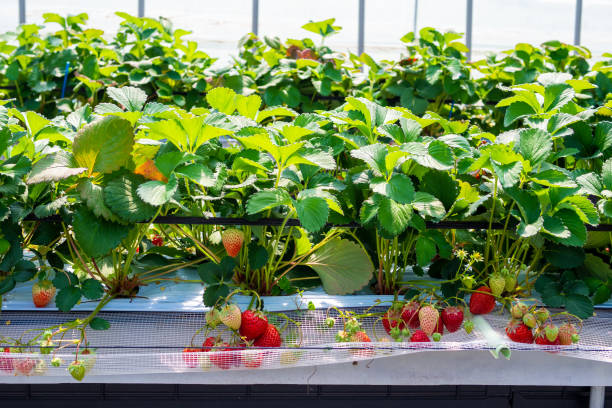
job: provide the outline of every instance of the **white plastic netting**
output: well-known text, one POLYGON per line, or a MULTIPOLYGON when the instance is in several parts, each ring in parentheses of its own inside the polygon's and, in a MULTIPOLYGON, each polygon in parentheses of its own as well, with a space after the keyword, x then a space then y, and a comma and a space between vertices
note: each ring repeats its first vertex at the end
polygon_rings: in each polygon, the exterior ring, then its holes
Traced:
MULTIPOLYGON (((204 313, 103 312, 98 315, 111 323, 110 329, 101 331, 87 330, 87 340, 91 354, 79 356, 89 375, 140 374, 218 370, 273 369, 296 366, 311 366, 371 359, 432 350, 494 350, 497 344, 481 330, 476 329, 469 335, 462 329, 454 333, 445 332, 440 342, 421 343, 395 342, 386 334, 380 322, 380 316, 366 317, 360 320, 373 343, 337 343, 335 338, 338 331, 342 329, 342 319, 337 319, 335 328, 325 326, 326 310, 286 311, 285 314, 291 321, 273 313, 269 320, 282 328, 283 346, 277 349, 256 348, 227 350, 215 349, 205 352, 184 353, 183 349, 192 345, 199 348, 206 336, 220 336, 230 340, 230 333, 221 329, 205 332, 202 328, 205 322, 204 313)), ((600 312, 598 316, 585 321, 581 330, 579 343, 569 346, 544 346, 511 342, 505 335, 504 329, 509 319, 507 314, 492 313, 484 317, 486 321, 511 350, 540 350, 571 357, 612 362, 612 312, 600 312)), ((0 375, 30 375, 69 376, 66 368, 75 358, 75 345, 71 345, 51 354, 40 354, 40 348, 33 347, 20 353, 0 354, 0 375), (63 363, 58 367, 51 366, 52 357, 59 357, 63 363)), ((86 318, 86 313, 26 312, 3 312, 0 316, 0 338, 20 339, 22 343, 39 333, 38 329, 53 326, 79 318, 86 318)), ((67 333, 62 344, 79 337, 77 330, 67 333)), ((352 308, 352 312, 363 313, 366 308, 352 308)), ((384 312, 385 308, 377 307, 368 312, 384 312)), ((333 309, 328 316, 339 317, 333 309)))

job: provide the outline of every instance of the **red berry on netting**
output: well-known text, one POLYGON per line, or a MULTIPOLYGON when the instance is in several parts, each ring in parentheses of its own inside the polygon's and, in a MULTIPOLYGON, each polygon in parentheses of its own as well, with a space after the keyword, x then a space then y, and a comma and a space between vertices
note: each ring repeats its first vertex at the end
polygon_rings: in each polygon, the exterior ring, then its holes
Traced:
POLYGON ((429 338, 425 332, 421 330, 415 330, 410 339, 411 342, 430 342, 429 338))
POLYGON ((415 329, 419 327, 419 320, 418 313, 420 308, 420 304, 416 301, 412 301, 403 306, 401 317, 404 322, 411 328, 415 329))
POLYGON ((491 295, 491 289, 486 286, 482 286, 477 289, 477 292, 472 293, 470 300, 470 312, 473 314, 486 314, 491 312, 495 307, 495 299, 493 295, 491 295))
POLYGON ((445 327, 448 331, 452 333, 460 329, 463 321, 464 317, 463 309, 459 307, 455 306, 449 306, 444 309, 441 313, 441 317, 445 327))
POLYGON ((524 343, 528 344, 533 343, 534 339, 533 337, 532 330, 520 320, 512 319, 508 324, 505 330, 506 330, 507 335, 512 341, 520 343, 524 343))
POLYGON ((265 331, 268 325, 268 321, 266 316, 262 312, 258 311, 249 310, 245 310, 241 316, 241 324, 239 330, 240 335, 247 340, 254 340, 261 336, 265 331))
POLYGON ((401 319, 401 312, 391 308, 382 316, 382 323, 385 330, 387 334, 391 334, 391 330, 396 327, 401 330, 405 327, 403 319, 401 319))
POLYGON ((258 338, 254 341, 254 346, 259 347, 280 347, 282 343, 282 339, 276 327, 272 324, 268 324, 263 334, 258 338))

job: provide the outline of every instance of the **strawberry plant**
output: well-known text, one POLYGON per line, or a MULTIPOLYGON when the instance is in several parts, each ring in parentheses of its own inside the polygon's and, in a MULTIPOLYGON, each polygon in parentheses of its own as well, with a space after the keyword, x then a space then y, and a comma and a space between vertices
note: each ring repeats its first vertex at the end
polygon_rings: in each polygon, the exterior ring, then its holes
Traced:
MULTIPOLYGON (((181 357, 186 367, 260 367, 265 353, 251 353, 244 362, 237 357, 244 341, 277 348, 283 329, 261 312, 237 310, 226 302, 235 293, 266 295, 294 294, 320 285, 328 294, 374 293, 395 295, 394 303, 379 319, 394 340, 435 341, 463 326, 468 333, 474 324, 462 314, 490 314, 498 301, 510 309, 514 319, 506 328, 509 337, 549 345, 568 344, 579 331, 571 322, 557 326, 543 310, 526 310, 512 301, 539 295, 544 303, 585 319, 611 297, 612 139, 609 56, 589 67, 589 50, 553 41, 537 47, 521 43, 504 54, 469 64, 459 35, 426 28, 402 38, 407 52, 397 62, 337 53, 324 40, 340 30, 333 19, 305 24, 304 29, 320 37, 285 40, 248 35, 240 41, 238 57, 227 68, 212 67, 213 60, 166 19, 137 18, 121 12, 120 29, 112 38, 85 26, 87 16, 44 15, 51 32, 43 35, 38 26, 24 25, 0 41, 0 254, 0 296, 25 282, 34 281, 33 302, 69 311, 85 298, 98 304, 88 317, 34 332, 32 339, 11 341, 12 347, 57 351, 57 339, 69 330, 76 330, 75 359, 67 368, 77 380, 84 377, 96 358, 87 345, 85 330, 106 330, 110 324, 96 315, 115 297, 138 297, 140 287, 166 281, 181 283, 175 271, 192 268, 205 288, 202 301, 213 308, 206 316, 208 326, 231 330, 232 340, 213 337, 204 351, 190 343, 181 357), (206 354, 211 347, 221 347, 220 354, 206 354)), ((342 342, 368 343, 370 338, 353 315, 343 315, 342 342)), ((44 369, 29 355, 20 363, 1 353, 0 368, 25 374, 44 369)), ((351 351, 366 358, 373 351, 366 348, 351 351)), ((283 359, 290 362, 297 355, 290 351, 283 359)))

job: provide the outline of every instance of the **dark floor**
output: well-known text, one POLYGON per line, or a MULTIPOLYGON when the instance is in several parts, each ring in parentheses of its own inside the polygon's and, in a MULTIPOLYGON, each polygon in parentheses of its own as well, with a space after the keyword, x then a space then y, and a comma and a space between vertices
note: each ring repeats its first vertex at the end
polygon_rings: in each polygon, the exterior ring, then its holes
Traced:
MULTIPOLYGON (((498 407, 519 408, 579 408, 588 407, 589 387, 463 386, 378 386, 296 385, 263 385, 241 386, 120 384, 0 385, 0 408, 38 407, 89 408, 105 407, 154 408, 224 407, 307 408, 335 408, 347 406, 352 408, 421 407, 435 408, 439 407, 494 408, 498 407)), ((606 390, 606 407, 612 408, 612 386, 606 390)))

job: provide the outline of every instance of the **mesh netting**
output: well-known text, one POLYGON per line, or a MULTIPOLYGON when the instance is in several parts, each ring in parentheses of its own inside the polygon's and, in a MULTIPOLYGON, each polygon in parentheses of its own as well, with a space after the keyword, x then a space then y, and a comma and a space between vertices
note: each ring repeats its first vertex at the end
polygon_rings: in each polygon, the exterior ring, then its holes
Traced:
MULTIPOLYGON (((295 366, 310 366, 363 360, 433 350, 493 350, 496 346, 477 328, 469 335, 462 329, 454 333, 445 333, 440 342, 422 343, 394 342, 386 335, 378 317, 361 318, 362 326, 372 339, 372 343, 337 343, 335 337, 343 322, 339 318, 334 329, 325 326, 326 310, 309 311, 291 311, 284 313, 291 320, 272 314, 269 319, 282 329, 283 347, 276 349, 254 348, 229 350, 211 349, 207 352, 183 353, 183 349, 192 345, 200 347, 205 337, 219 335, 229 340, 230 332, 217 329, 206 333, 202 328, 205 322, 203 313, 163 313, 103 312, 98 315, 111 323, 111 329, 102 331, 87 330, 87 340, 93 353, 79 357, 90 375, 135 374, 241 369, 274 369, 295 366)), ((579 343, 571 346, 544 346, 511 342, 505 335, 504 329, 509 319, 508 315, 492 314, 485 316, 487 323, 505 339, 510 350, 542 350, 573 357, 612 362, 612 313, 607 312, 584 322, 579 343)), ((75 357, 75 346, 71 345, 51 354, 40 354, 37 348, 22 353, 0 354, 0 375, 33 375, 68 376, 66 367, 75 357), (51 357, 59 357, 62 361, 61 367, 52 367, 51 357)), ((0 334, 6 338, 21 338, 22 343, 40 332, 27 330, 52 326, 88 316, 84 313, 26 312, 5 312, 0 315, 0 334)), ((77 339, 80 335, 76 330, 66 334, 63 340, 77 339)), ((385 308, 374 308, 370 312, 384 312, 385 308)), ((353 308, 353 312, 360 313, 366 309, 353 308)), ((337 317, 336 311, 331 311, 329 316, 337 317)))

